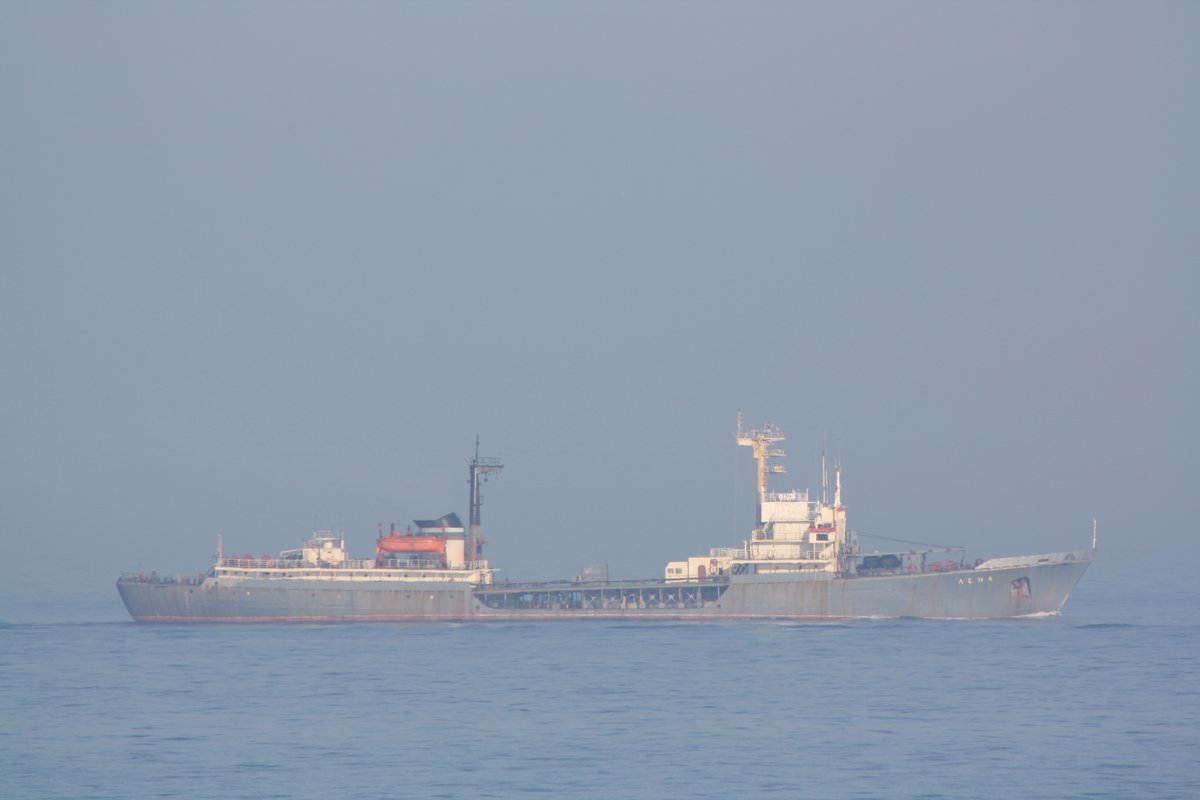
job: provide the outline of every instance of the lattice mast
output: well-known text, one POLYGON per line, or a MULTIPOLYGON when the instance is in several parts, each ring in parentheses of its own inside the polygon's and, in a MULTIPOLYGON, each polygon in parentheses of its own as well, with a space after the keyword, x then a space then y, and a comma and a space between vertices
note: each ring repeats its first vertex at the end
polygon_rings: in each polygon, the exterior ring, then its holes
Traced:
POLYGON ((475 562, 480 560, 482 546, 484 542, 482 537, 481 516, 482 499, 480 481, 486 482, 489 474, 501 472, 503 466, 499 459, 479 456, 479 437, 477 434, 475 456, 470 465, 470 510, 466 558, 467 562, 475 562))
POLYGON ((761 428, 743 430, 742 413, 739 409, 737 420, 737 445, 752 447, 753 456, 757 463, 757 483, 756 526, 760 528, 764 525, 763 512, 763 503, 767 501, 769 475, 786 473, 784 465, 769 464, 770 459, 784 457, 784 451, 771 446, 786 439, 781 430, 772 423, 767 423, 761 428))

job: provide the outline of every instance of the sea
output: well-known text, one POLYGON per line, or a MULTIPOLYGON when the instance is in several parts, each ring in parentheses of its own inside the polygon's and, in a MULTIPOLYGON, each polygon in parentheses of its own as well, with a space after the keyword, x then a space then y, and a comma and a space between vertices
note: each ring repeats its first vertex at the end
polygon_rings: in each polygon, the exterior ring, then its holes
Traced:
POLYGON ((579 798, 1200 798, 1200 597, 1189 582, 1092 567, 1060 616, 1004 621, 865 620, 839 624, 565 622, 391 625, 147 625, 131 622, 118 604, 36 617, 0 609, 0 798, 579 798))

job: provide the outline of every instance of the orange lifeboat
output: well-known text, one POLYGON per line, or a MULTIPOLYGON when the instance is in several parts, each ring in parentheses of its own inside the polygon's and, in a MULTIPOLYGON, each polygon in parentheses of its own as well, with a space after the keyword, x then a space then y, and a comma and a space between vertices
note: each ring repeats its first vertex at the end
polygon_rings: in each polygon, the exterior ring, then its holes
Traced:
POLYGON ((445 555, 445 539, 435 536, 393 535, 377 540, 377 555, 402 553, 407 554, 428 554, 445 555))

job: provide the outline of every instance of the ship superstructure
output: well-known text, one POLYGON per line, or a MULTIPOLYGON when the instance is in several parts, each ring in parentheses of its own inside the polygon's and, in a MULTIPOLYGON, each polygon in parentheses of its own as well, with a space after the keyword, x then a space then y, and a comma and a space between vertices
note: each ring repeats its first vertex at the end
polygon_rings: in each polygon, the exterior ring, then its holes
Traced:
MULTIPOLYGON (((841 467, 835 466, 835 483, 832 503, 827 500, 828 491, 824 487, 820 498, 811 499, 807 490, 771 492, 768 477, 785 472, 784 466, 770 462, 785 456, 785 452, 775 446, 786 439, 781 430, 772 424, 744 431, 740 413, 736 438, 738 445, 751 448, 757 465, 756 500, 756 525, 742 547, 713 548, 706 556, 693 556, 684 561, 674 561, 667 564, 665 576, 670 581, 692 580, 724 575, 808 573, 814 571, 844 573, 857 547, 846 525, 846 510, 841 500, 841 467)), ((823 487, 828 482, 823 468, 823 487)))

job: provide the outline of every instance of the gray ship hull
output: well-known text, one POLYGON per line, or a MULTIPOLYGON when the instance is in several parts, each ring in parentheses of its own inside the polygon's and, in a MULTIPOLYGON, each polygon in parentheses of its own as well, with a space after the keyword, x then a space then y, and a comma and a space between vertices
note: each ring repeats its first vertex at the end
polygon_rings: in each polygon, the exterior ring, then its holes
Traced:
POLYGON ((1014 559, 997 568, 848 578, 825 572, 778 575, 733 575, 713 580, 675 582, 655 580, 594 583, 498 584, 476 587, 463 583, 397 583, 267 578, 221 579, 210 576, 201 580, 122 578, 116 586, 133 619, 142 622, 181 623, 226 622, 356 622, 463 621, 602 618, 681 620, 782 619, 818 621, 869 618, 985 619, 1058 614, 1090 563, 1091 553, 1065 553, 1014 559))

